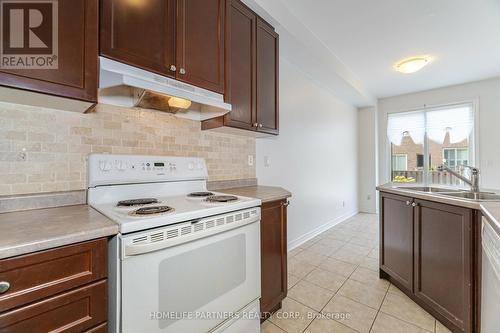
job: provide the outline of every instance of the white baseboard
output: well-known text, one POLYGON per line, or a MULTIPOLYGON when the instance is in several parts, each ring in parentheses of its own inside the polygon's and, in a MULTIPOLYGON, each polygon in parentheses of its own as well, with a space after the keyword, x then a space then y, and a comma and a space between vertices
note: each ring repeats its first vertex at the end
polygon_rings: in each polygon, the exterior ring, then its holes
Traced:
POLYGON ((288 249, 290 251, 304 243, 320 234, 334 226, 358 214, 359 212, 357 209, 356 211, 350 212, 338 217, 332 221, 326 223, 322 225, 291 241, 287 243, 288 249))

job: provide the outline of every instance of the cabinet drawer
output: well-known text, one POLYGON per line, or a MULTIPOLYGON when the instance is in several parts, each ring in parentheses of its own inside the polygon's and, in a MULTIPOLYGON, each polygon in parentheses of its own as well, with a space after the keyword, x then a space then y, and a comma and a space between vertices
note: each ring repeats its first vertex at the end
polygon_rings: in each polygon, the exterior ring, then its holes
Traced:
POLYGON ((27 255, 6 259, 0 261, 0 282, 6 282, 10 285, 9 289, 0 295, 0 313, 18 306, 44 298, 106 277, 107 239, 100 239, 71 245, 27 255))
POLYGON ((23 307, 5 313, 0 315, 0 332, 19 333, 23 333, 27 332, 34 333, 57 332, 82 332, 106 321, 106 281, 102 280, 94 284, 87 286, 23 307))

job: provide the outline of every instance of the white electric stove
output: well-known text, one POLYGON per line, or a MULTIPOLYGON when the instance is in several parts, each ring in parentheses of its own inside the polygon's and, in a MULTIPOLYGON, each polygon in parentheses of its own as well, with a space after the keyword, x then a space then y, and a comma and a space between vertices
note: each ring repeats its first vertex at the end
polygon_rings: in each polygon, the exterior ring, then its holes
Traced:
POLYGON ((205 185, 208 177, 205 161, 199 158, 97 154, 91 154, 88 163, 88 204, 117 223, 121 232, 109 244, 109 332, 222 332, 259 332, 260 262, 260 200, 208 191, 205 185))

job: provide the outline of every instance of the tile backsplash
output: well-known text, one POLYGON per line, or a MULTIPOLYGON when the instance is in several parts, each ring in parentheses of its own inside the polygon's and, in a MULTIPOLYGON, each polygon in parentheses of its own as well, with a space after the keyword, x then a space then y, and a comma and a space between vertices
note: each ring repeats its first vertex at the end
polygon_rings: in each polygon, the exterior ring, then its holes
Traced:
POLYGON ((207 162, 210 181, 255 178, 255 166, 247 165, 248 155, 255 155, 255 138, 207 131, 201 131, 201 122, 178 118, 168 113, 141 109, 123 108, 105 105, 98 105, 93 113, 86 114, 0 102, 0 195, 80 190, 86 188, 86 158, 90 152, 103 153, 161 155, 204 157, 207 162))

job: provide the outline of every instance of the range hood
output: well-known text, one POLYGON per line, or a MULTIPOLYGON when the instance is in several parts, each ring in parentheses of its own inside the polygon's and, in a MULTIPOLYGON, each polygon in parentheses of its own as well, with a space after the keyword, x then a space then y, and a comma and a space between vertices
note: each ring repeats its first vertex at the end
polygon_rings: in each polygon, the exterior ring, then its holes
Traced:
POLYGON ((201 121, 223 115, 231 111, 231 105, 224 102, 224 96, 220 94, 191 85, 107 58, 99 57, 100 64, 99 93, 98 99, 99 103, 128 107, 150 108, 173 113, 178 117, 201 121), (188 109, 178 109, 168 106, 168 100, 172 97, 181 98, 192 102, 188 109))

